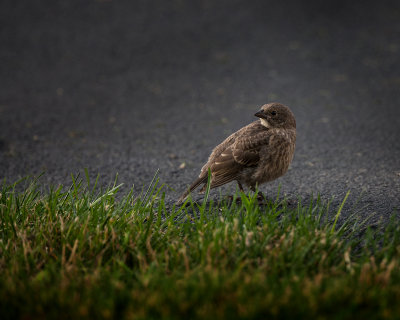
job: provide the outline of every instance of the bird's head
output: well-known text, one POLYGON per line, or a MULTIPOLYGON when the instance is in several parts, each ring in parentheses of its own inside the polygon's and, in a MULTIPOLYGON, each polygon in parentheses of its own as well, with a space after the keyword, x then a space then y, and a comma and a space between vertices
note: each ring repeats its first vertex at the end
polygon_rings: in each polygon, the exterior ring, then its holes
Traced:
POLYGON ((270 128, 279 128, 292 129, 296 128, 296 123, 294 115, 288 107, 282 104, 278 103, 269 103, 271 104, 266 104, 261 107, 261 110, 256 113, 255 116, 260 118, 261 122, 265 127, 270 128))

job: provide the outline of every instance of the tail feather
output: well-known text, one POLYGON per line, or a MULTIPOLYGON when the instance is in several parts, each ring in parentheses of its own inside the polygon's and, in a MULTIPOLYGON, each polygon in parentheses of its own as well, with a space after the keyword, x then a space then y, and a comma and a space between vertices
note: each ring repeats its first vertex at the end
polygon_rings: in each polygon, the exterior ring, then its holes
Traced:
POLYGON ((200 185, 200 184, 208 182, 207 181, 207 174, 206 176, 197 178, 192 184, 181 196, 176 203, 177 205, 181 205, 185 200, 189 194, 190 193, 200 185))

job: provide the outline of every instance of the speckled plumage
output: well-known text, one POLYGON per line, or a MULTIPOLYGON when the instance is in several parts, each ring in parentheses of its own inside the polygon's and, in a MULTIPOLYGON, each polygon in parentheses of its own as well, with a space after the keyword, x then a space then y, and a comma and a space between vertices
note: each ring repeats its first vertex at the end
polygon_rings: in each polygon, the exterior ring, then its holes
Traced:
POLYGON ((278 178, 286 173, 293 158, 296 138, 296 124, 294 116, 289 108, 279 103, 272 103, 262 106, 260 111, 255 114, 260 120, 253 122, 232 134, 227 138, 213 150, 207 162, 202 168, 199 176, 188 189, 180 198, 177 203, 182 203, 190 192, 197 188, 199 185, 204 184, 202 190, 203 192, 207 183, 208 171, 211 170, 211 188, 218 187, 232 181, 237 181, 242 191, 242 184, 249 186, 253 191, 258 183, 258 185, 278 178))

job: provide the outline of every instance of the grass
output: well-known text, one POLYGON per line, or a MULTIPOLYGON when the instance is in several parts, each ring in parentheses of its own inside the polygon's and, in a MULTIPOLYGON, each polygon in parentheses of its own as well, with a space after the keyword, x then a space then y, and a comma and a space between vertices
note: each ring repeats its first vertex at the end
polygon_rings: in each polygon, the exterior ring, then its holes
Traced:
POLYGON ((3 183, 0 195, 0 319, 78 318, 159 319, 203 319, 318 318, 323 319, 400 318, 400 225, 395 217, 388 224, 377 229, 369 228, 366 222, 351 217, 337 223, 342 208, 346 206, 345 200, 339 208, 331 208, 319 198, 303 204, 300 200, 296 208, 277 198, 260 207, 254 194, 235 194, 241 201, 215 203, 211 201, 198 204, 188 200, 186 207, 168 207, 165 201, 165 192, 156 179, 137 197, 132 190, 123 196, 117 193, 120 187, 115 183, 105 190, 101 190, 87 179, 74 179, 70 188, 55 188, 42 192, 34 178, 11 184, 3 183))

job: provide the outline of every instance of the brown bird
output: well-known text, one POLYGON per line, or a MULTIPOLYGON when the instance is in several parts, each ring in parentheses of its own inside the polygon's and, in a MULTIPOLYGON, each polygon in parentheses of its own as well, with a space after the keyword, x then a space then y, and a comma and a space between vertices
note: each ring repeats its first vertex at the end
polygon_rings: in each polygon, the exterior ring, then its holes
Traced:
POLYGON ((257 185, 274 180, 285 174, 293 158, 296 138, 296 123, 294 115, 288 107, 279 103, 270 103, 262 106, 260 111, 254 114, 261 119, 255 121, 232 134, 227 138, 213 150, 207 162, 202 168, 199 176, 177 201, 177 204, 181 204, 185 200, 189 193, 202 184, 204 185, 201 191, 205 191, 207 185, 208 175, 208 170, 211 170, 211 177, 210 188, 218 187, 232 181, 236 180, 241 191, 243 191, 243 184, 249 186, 254 191, 257 185))

